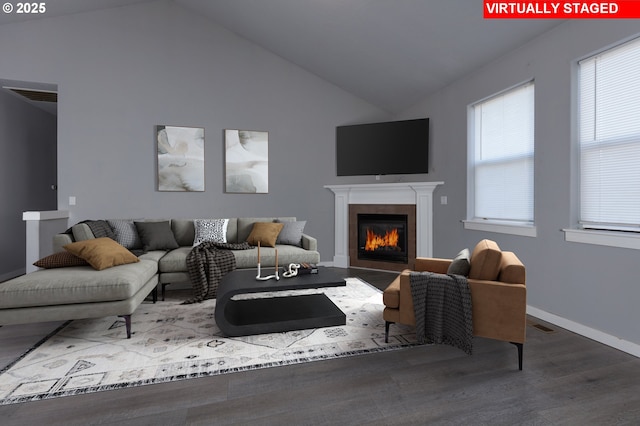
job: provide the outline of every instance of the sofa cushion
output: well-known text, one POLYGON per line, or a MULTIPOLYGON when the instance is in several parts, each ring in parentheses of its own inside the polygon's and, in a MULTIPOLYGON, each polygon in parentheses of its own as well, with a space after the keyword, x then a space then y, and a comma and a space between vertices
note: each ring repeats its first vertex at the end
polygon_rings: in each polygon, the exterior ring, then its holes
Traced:
MULTIPOLYGON (((270 274, 269 269, 275 265, 275 250, 277 247, 278 253, 278 263, 281 268, 288 268, 289 263, 310 263, 317 264, 319 261, 319 253, 316 251, 310 251, 299 247, 288 245, 278 245, 274 248, 268 247, 261 248, 261 266, 264 270, 264 274, 270 274)), ((257 262, 257 248, 247 250, 234 250, 233 253, 236 260, 236 268, 240 269, 245 268, 256 268, 257 262)))
POLYGON ((302 241, 302 236, 304 229, 306 225, 306 221, 299 221, 281 222, 280 220, 276 220, 276 223, 283 223, 284 226, 278 235, 276 242, 276 244, 283 244, 292 245, 296 246, 301 247, 302 241))
POLYGON ((448 267, 447 274, 453 274, 465 276, 469 276, 470 266, 470 253, 468 248, 465 248, 457 254, 448 267))
POLYGON ((497 244, 493 240, 484 239, 477 244, 472 253, 470 261, 470 265, 469 278, 481 280, 496 280, 500 271, 500 265, 502 253, 497 244))
POLYGON ((136 263, 128 264, 101 271, 97 271, 89 266, 81 266, 41 270, 29 273, 8 281, 0 283, 0 308, 12 308, 57 305, 125 300, 135 295, 157 272, 157 263, 149 260, 144 260, 136 263))
POLYGON ((195 219, 194 222, 195 234, 193 244, 194 247, 204 242, 209 241, 221 243, 227 243, 227 230, 229 219, 195 219))
MULTIPOLYGON (((71 227, 71 228, 74 241, 82 241, 90 239, 94 239, 95 237, 89 226, 85 223, 79 223, 71 227)), ((114 236, 115 238, 115 233, 114 236)))
POLYGON ((110 238, 103 237, 89 240, 71 243, 64 246, 65 250, 85 260, 95 269, 100 271, 115 266, 131 263, 139 262, 138 258, 128 250, 110 238))
POLYGON ((251 245, 255 246, 259 244, 263 246, 275 247, 278 236, 284 225, 282 223, 264 222, 255 222, 253 228, 246 241, 251 245))
POLYGON ((195 231, 194 224, 192 219, 171 219, 171 227, 175 238, 179 246, 192 246, 195 238, 195 231))
POLYGON ((191 245, 187 247, 181 247, 177 249, 173 250, 169 252, 164 256, 160 260, 158 265, 160 273, 175 272, 187 272, 187 268, 186 259, 192 249, 191 245))
POLYGON ((94 238, 107 237, 115 240, 116 238, 115 234, 110 224, 105 220, 85 220, 78 223, 70 228, 71 233, 74 237, 74 241, 81 241, 94 238))
POLYGON ((45 257, 33 263, 34 266, 41 268, 48 269, 65 267, 80 266, 87 266, 90 264, 85 260, 76 256, 71 253, 66 251, 61 251, 45 257))
POLYGON ((107 221, 112 228, 115 234, 115 239, 119 244, 128 249, 140 249, 143 247, 133 220, 112 219, 107 221))
POLYGON ((170 250, 180 247, 176 241, 169 221, 134 222, 138 234, 145 252, 156 250, 170 250))

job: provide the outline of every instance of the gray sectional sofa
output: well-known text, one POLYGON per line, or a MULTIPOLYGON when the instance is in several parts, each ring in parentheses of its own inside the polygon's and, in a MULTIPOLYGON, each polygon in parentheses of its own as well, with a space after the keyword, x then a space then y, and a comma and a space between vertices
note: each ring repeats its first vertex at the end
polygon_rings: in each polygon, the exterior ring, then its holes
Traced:
MULTIPOLYGON (((169 219, 171 230, 179 247, 169 250, 152 250, 140 255, 138 262, 121 265, 102 270, 96 270, 90 266, 76 266, 40 270, 0 283, 0 325, 99 317, 114 315, 124 317, 127 324, 127 335, 130 336, 131 315, 149 294, 156 291, 157 287, 179 282, 189 282, 186 259, 193 245, 196 232, 193 219, 169 219)), ((320 259, 316 238, 301 233, 298 245, 277 243, 275 247, 261 247, 260 257, 262 268, 275 266, 275 250, 278 249, 278 264, 284 267, 291 263, 318 263, 320 259)), ((276 221, 297 223, 295 217, 229 218, 226 230, 226 240, 230 243, 240 243, 246 241, 256 222, 267 223, 276 221)), ((73 242, 95 238, 88 224, 80 223, 73 226, 70 233, 57 234, 53 239, 54 252, 64 251, 64 246, 73 242)), ((258 260, 257 247, 245 250, 233 250, 237 268, 255 268, 258 260)))

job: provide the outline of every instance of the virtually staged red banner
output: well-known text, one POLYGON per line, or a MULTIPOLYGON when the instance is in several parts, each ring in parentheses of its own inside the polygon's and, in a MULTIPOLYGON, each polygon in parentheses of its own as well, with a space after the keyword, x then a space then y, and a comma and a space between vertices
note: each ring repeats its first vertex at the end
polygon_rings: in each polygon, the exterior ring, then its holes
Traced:
POLYGON ((640 18, 640 0, 625 0, 609 2, 596 1, 501 1, 484 0, 484 19, 629 19, 640 18))

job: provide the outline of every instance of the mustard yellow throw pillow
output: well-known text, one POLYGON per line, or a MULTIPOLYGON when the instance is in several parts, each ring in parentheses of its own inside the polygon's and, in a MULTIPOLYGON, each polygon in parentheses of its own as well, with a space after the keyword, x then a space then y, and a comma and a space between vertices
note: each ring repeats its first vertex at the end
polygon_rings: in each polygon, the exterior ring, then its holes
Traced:
POLYGON ((101 270, 120 265, 131 263, 139 262, 139 259, 127 249, 110 238, 104 237, 76 242, 65 245, 63 248, 72 254, 85 260, 96 270, 101 270))
POLYGON ((277 238, 279 234, 284 226, 283 223, 261 222, 256 222, 253 226, 252 230, 246 241, 251 245, 256 246, 259 241, 261 246, 266 246, 275 247, 277 238))

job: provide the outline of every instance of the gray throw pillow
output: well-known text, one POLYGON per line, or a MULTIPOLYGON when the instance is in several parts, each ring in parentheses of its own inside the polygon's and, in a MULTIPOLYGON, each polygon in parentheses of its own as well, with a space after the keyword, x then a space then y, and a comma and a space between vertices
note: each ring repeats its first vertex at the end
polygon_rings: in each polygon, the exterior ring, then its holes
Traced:
POLYGON ((145 252, 155 250, 171 250, 179 247, 172 230, 169 221, 164 221, 162 222, 134 222, 144 250, 145 252))
POLYGON ((292 222, 284 221, 280 221, 276 220, 277 223, 282 223, 284 226, 278 235, 276 242, 276 244, 283 244, 296 246, 301 247, 302 243, 302 236, 304 229, 306 225, 306 221, 290 221, 292 222))
POLYGON ((457 275, 468 276, 470 269, 470 253, 468 248, 465 248, 456 255, 449 267, 446 274, 453 274, 457 275))

